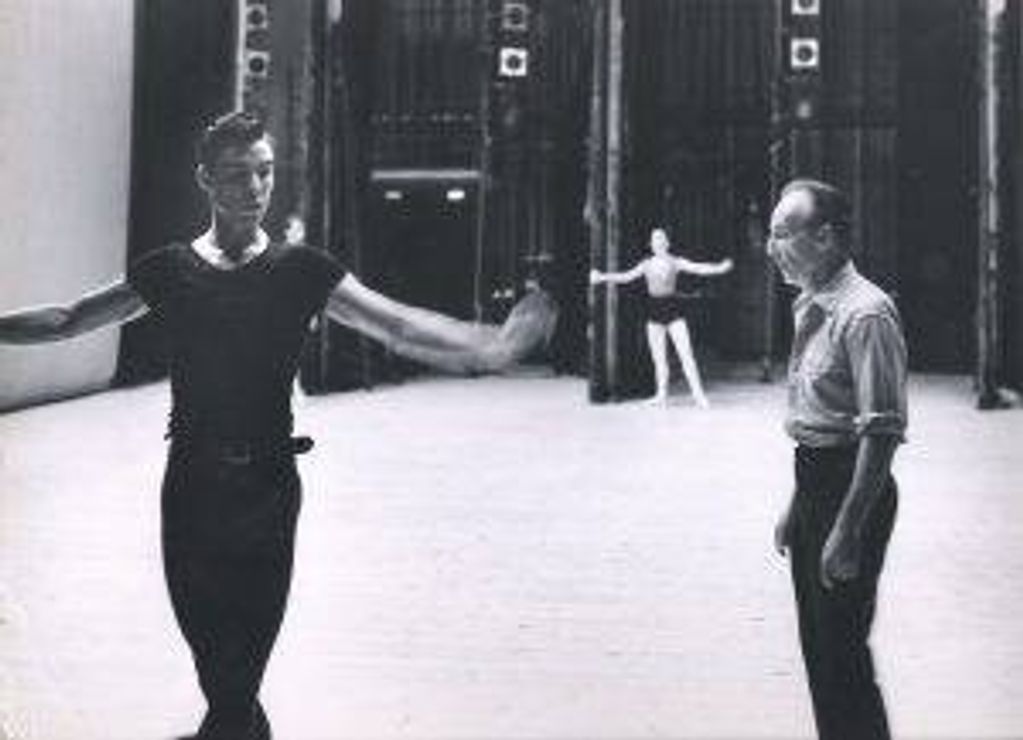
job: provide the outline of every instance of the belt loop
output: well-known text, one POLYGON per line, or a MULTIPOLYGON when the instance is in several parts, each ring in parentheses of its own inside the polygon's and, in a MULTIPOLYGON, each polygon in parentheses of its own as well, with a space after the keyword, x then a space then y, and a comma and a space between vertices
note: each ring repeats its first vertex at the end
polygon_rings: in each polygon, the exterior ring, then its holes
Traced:
POLYGON ((305 454, 311 451, 315 445, 315 441, 310 436, 304 435, 291 437, 289 447, 290 454, 299 455, 305 454))

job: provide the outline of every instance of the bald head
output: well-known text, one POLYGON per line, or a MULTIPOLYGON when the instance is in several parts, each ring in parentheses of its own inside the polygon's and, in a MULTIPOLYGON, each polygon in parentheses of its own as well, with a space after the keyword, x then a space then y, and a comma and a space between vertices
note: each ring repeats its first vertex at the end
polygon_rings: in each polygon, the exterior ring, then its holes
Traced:
POLYGON ((823 284, 848 260, 850 252, 849 232, 850 228, 848 200, 838 189, 820 181, 802 179, 792 181, 782 190, 780 199, 772 214, 768 250, 769 254, 778 267, 786 281, 803 289, 812 289, 823 284))
POLYGON ((781 200, 792 194, 801 214, 805 215, 807 226, 817 228, 827 225, 835 237, 836 246, 848 257, 850 252, 851 208, 849 200, 841 190, 834 186, 821 181, 807 178, 791 180, 781 191, 781 200))

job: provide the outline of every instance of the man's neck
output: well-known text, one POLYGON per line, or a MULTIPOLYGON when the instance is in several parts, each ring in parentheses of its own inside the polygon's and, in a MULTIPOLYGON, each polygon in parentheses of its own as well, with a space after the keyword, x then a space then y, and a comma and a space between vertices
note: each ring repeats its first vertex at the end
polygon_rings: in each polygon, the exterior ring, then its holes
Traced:
POLYGON ((258 227, 253 231, 245 233, 236 231, 226 232, 215 224, 193 242, 194 249, 206 260, 217 267, 230 268, 244 264, 265 251, 269 243, 269 239, 266 233, 258 227))
POLYGON ((233 228, 220 221, 215 220, 212 230, 214 245, 227 256, 233 259, 237 259, 254 245, 258 243, 263 232, 258 226, 250 228, 233 228))
POLYGON ((803 290, 808 293, 816 293, 826 288, 846 266, 851 261, 844 257, 842 259, 833 261, 821 266, 822 267, 811 276, 803 290))

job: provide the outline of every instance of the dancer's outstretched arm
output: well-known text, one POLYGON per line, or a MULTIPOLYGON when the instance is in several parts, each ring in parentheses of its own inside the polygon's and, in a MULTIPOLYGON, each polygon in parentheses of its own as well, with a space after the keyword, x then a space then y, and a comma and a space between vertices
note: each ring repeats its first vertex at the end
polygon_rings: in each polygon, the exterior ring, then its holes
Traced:
POLYGON ((69 304, 41 306, 0 315, 0 343, 17 344, 31 344, 51 342, 70 338, 105 326, 124 323, 144 314, 147 309, 141 297, 123 280, 118 280, 110 285, 92 292, 69 304))
POLYGON ((523 358, 532 350, 550 338, 557 318, 557 307, 550 295, 538 290, 529 291, 513 308, 505 322, 500 326, 462 321, 437 312, 401 303, 367 287, 349 273, 330 295, 327 305, 327 316, 379 341, 395 353, 451 373, 468 374, 495 372, 505 369, 523 358))
POLYGON ((692 274, 706 276, 720 275, 728 272, 733 268, 734 264, 730 257, 718 262, 696 262, 680 256, 674 256, 674 261, 679 270, 692 274))
POLYGON ((590 274, 590 280, 591 284, 605 283, 620 284, 625 284, 637 279, 642 276, 644 272, 645 260, 637 264, 632 268, 626 271, 608 272, 603 272, 595 269, 591 269, 590 274))

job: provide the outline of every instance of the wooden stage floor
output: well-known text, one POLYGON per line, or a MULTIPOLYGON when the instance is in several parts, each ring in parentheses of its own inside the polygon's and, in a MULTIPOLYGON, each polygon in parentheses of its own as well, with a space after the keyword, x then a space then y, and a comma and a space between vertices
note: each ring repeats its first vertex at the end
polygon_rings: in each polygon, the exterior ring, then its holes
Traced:
MULTIPOLYGON (((305 490, 294 586, 288 614, 263 689, 278 740, 623 740, 687 738, 787 738, 813 735, 786 568, 770 547, 773 522, 791 486, 789 447, 780 431, 784 388, 739 379, 710 385, 713 409, 699 412, 682 396, 666 409, 635 403, 589 406, 579 379, 523 376, 474 380, 420 380, 396 387, 297 400, 298 430, 315 435, 318 447, 301 461, 305 490)), ((0 736, 8 740, 162 740, 193 729, 203 706, 165 595, 158 549, 158 504, 167 385, 117 391, 0 416, 0 736)), ((1023 735, 1023 411, 976 412, 965 378, 913 377, 910 439, 896 461, 903 496, 875 631, 879 668, 897 737, 979 738, 1023 735)))

